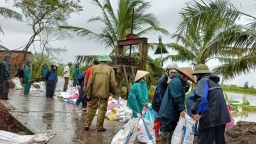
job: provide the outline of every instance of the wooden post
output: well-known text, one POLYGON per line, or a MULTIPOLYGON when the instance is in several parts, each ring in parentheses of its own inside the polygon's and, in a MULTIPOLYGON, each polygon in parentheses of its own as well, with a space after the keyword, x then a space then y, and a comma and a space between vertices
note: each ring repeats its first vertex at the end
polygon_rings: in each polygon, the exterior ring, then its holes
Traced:
POLYGON ((144 43, 140 43, 139 46, 139 56, 140 54, 139 59, 139 66, 141 70, 146 70, 146 65, 148 53, 148 44, 144 43))

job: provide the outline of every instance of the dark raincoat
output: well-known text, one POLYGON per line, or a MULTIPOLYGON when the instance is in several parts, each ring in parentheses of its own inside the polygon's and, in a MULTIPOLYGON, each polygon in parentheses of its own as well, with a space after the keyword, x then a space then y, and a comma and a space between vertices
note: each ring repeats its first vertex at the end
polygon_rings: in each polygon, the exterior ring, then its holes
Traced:
POLYGON ((222 89, 218 83, 220 78, 212 74, 206 74, 199 78, 198 81, 195 92, 195 97, 194 95, 195 102, 192 107, 191 110, 192 110, 192 114, 197 114, 201 115, 201 119, 199 121, 199 127, 198 129, 199 131, 203 129, 217 126, 225 124, 229 122, 230 122, 230 118, 226 103, 222 89), (208 102, 203 105, 201 102, 202 101, 208 102), (204 93, 208 93, 206 97, 204 98, 202 97, 206 94, 204 93))
POLYGON ((80 69, 79 65, 77 65, 74 71, 73 76, 73 86, 76 86, 76 79, 77 77, 80 73, 80 69))
POLYGON ((180 112, 181 112, 186 109, 185 108, 184 102, 185 100, 185 89, 184 89, 186 82, 184 82, 181 78, 178 73, 175 73, 175 74, 172 78, 171 82, 170 82, 166 91, 160 108, 159 113, 161 117, 164 117, 175 122, 178 122, 180 116, 180 112))
POLYGON ((44 64, 41 70, 41 73, 42 81, 46 81, 45 80, 46 75, 49 70, 47 64, 44 64), (46 67, 47 68, 44 67, 45 65, 46 67))

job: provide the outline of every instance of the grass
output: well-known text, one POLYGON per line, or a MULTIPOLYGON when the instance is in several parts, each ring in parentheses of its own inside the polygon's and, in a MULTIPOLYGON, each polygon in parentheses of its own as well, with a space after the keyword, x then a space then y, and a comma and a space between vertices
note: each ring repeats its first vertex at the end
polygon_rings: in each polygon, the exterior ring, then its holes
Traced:
POLYGON ((221 86, 223 90, 223 91, 228 92, 237 93, 242 94, 255 95, 256 97, 256 89, 252 88, 248 88, 246 89, 242 87, 235 86, 231 86, 221 85, 221 86))

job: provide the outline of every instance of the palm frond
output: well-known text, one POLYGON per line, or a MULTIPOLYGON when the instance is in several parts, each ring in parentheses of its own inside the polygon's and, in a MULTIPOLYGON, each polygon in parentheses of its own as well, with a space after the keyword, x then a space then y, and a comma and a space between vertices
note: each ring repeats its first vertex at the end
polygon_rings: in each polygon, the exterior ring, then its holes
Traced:
POLYGON ((79 62, 84 65, 87 66, 92 65, 94 59, 97 58, 97 55, 77 55, 75 58, 77 62, 79 62))
POLYGON ((90 38, 94 38, 98 39, 103 37, 87 29, 78 27, 70 26, 60 26, 61 29, 63 29, 74 32, 79 36, 89 36, 90 38))
POLYGON ((9 49, 4 46, 0 44, 0 50, 4 50, 9 51, 9 49))
POLYGON ((0 7, 0 15, 1 15, 6 18, 11 18, 21 21, 22 19, 22 15, 17 12, 14 11, 10 9, 4 7, 0 7))
POLYGON ((223 79, 233 79, 237 76, 238 76, 243 73, 243 74, 247 74, 248 73, 252 71, 250 70, 255 70, 256 64, 255 60, 256 56, 255 54, 250 54, 252 55, 248 55, 241 58, 235 59, 227 59, 223 61, 229 62, 214 68, 213 72, 218 75, 222 75, 223 77, 223 79))

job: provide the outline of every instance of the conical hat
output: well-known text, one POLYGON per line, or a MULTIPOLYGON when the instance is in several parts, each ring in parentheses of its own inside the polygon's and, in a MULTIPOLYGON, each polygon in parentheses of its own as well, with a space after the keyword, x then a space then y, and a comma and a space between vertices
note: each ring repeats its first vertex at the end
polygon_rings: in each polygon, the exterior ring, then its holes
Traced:
POLYGON ((193 75, 192 76, 193 71, 191 67, 183 67, 181 68, 176 68, 176 70, 180 73, 182 73, 188 77, 191 82, 195 83, 195 79, 193 75))
POLYGON ((139 70, 138 69, 135 77, 135 83, 137 81, 149 73, 150 72, 139 70))

